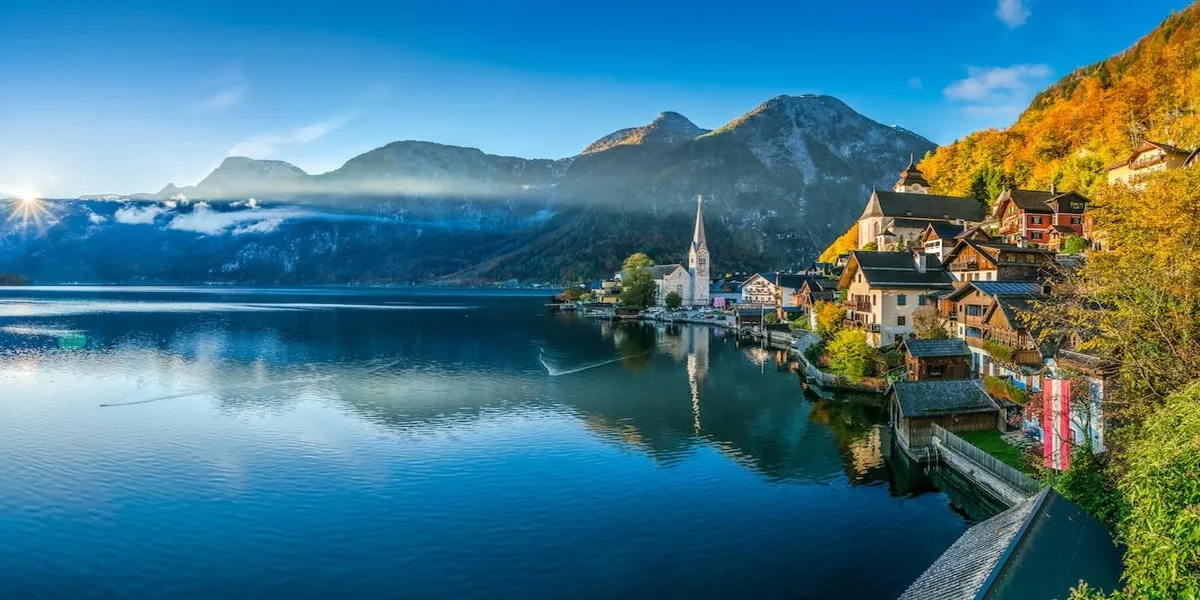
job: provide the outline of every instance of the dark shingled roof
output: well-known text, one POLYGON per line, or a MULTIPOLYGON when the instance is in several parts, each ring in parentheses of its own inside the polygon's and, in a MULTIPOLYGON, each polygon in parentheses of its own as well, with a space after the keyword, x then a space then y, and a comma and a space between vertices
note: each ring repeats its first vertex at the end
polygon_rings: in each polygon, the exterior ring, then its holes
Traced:
POLYGON ((1026 211, 1033 212, 1052 213, 1053 211, 1046 203, 1060 194, 1055 192, 1045 191, 1012 189, 1007 192, 1013 202, 1017 207, 1026 211))
POLYGON ((961 234, 965 231, 964 227, 951 222, 938 220, 940 221, 931 221, 927 223, 927 229, 932 228, 935 235, 941 239, 952 239, 961 234))
POLYGON ((980 222, 984 217, 984 208, 976 199, 969 197, 946 196, 916 193, 906 193, 878 190, 874 193, 884 217, 909 217, 948 220, 962 219, 967 221, 980 222))
POLYGON ((681 268, 681 264, 669 264, 665 265, 657 265, 649 268, 653 279, 661 279, 666 275, 672 273, 676 268, 681 268))
POLYGON ((1037 495, 984 522, 970 528, 900 596, 900 600, 936 599, 943 600, 1010 600, 1040 598, 1066 598, 1081 579, 1102 592, 1111 592, 1119 588, 1122 569, 1122 550, 1115 544, 1108 528, 1048 487, 1037 495))
POLYGON ((777 285, 788 288, 800 289, 807 281, 817 279, 822 279, 822 277, 815 275, 789 274, 779 274, 777 278, 777 285))
POLYGON ((905 418, 914 418, 956 414, 996 411, 997 405, 980 386, 976 380, 932 380, 928 381, 897 382, 892 389, 900 409, 901 416, 905 418))
POLYGON ((952 280, 936 256, 926 255, 926 269, 924 273, 918 270, 913 254, 905 252, 873 252, 860 250, 852 253, 867 282, 874 288, 927 288, 952 287, 952 280))
POLYGON ((1072 227, 1065 225, 1056 224, 1051 226, 1053 230, 1060 233, 1073 234, 1076 232, 1072 227))
POLYGON ((947 357, 958 356, 970 356, 970 351, 964 340, 957 338, 949 339, 908 339, 903 342, 907 353, 911 356, 918 358, 947 357))
POLYGON ((934 220, 914 218, 899 218, 894 218, 885 226, 889 228, 894 227, 912 229, 924 229, 930 224, 935 222, 953 226, 953 222, 942 220, 934 220))

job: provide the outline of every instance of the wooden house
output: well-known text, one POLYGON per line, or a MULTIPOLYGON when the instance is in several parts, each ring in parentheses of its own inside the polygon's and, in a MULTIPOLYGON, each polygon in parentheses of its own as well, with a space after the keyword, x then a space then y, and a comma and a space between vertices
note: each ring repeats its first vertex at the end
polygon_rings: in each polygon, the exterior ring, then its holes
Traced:
POLYGON ((1144 186, 1141 180, 1153 173, 1188 166, 1196 157, 1200 150, 1190 151, 1167 144, 1145 139, 1125 160, 1107 168, 1108 184, 1122 183, 1137 188, 1144 186))
POLYGON ((954 379, 969 379, 971 370, 971 352, 963 340, 956 338, 949 339, 907 339, 903 344, 906 374, 908 381, 918 381, 954 379))
POLYGON ((939 380, 897 382, 893 387, 889 405, 890 421, 901 447, 908 452, 931 444, 932 425, 936 424, 951 432, 980 431, 1005 428, 1005 421, 1001 418, 999 407, 974 379, 945 379, 939 380))
POLYGON ((1044 279, 1054 268, 1055 255, 1053 251, 1016 244, 985 242, 965 238, 959 240, 944 261, 947 269, 953 278, 959 281, 1028 281, 1044 279))
POLYGON ((1042 191, 1011 189, 1001 193, 994 203, 993 218, 1000 222, 1000 234, 1006 242, 1014 243, 1023 240, 1036 245, 1047 245, 1050 240, 1050 234, 1054 225, 1070 229, 1076 235, 1085 236, 1084 216, 1089 199, 1075 192, 1042 191))
POLYGON ((944 260, 960 239, 973 239, 977 241, 987 242, 991 241, 990 236, 978 226, 970 227, 956 223, 940 222, 929 222, 919 240, 920 245, 924 250, 925 254, 935 256, 940 260, 944 260))

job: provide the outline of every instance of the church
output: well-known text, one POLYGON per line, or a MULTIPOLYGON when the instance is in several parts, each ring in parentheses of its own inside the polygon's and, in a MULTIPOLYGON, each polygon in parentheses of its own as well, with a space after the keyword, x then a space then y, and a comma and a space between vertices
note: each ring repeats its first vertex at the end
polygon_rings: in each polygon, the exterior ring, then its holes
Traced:
POLYGON ((694 230, 688 253, 688 265, 686 269, 679 264, 660 265, 650 268, 656 285, 658 306, 664 305, 666 296, 673 291, 682 297, 682 305, 686 307, 707 307, 710 303, 710 258, 706 238, 701 204, 702 199, 698 196, 694 230))
POLYGON ((985 210, 980 202, 973 198, 930 194, 928 182, 916 165, 914 157, 910 157, 910 163, 901 173, 891 191, 874 190, 859 220, 857 248, 861 249, 872 243, 881 252, 898 246, 914 245, 930 223, 945 223, 955 225, 960 230, 981 224, 985 217, 985 210))

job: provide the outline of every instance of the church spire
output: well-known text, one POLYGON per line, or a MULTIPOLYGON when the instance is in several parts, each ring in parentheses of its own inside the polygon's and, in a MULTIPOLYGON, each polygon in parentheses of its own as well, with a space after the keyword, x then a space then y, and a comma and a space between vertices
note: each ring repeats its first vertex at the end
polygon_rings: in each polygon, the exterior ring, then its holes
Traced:
POLYGON ((907 193, 926 193, 929 187, 929 183, 923 176, 923 174, 916 165, 914 154, 910 154, 910 161, 907 167, 900 173, 900 177, 893 187, 893 191, 907 193))
POLYGON ((697 195, 697 206, 696 217, 692 242, 693 248, 699 248, 706 245, 706 238, 702 211, 701 206, 703 196, 697 195))

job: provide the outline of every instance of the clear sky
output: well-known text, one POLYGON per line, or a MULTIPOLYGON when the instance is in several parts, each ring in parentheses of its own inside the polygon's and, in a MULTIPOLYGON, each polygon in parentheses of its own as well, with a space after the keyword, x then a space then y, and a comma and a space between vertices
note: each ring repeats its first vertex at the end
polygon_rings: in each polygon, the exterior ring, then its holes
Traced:
POLYGON ((311 172, 329 171, 359 153, 395 140, 416 139, 476 147, 490 153, 551 158, 571 156, 605 133, 651 121, 661 110, 679 111, 702 127, 715 128, 779 94, 823 93, 839 97, 860 112, 885 124, 898 124, 943 144, 981 127, 1009 125, 1036 91, 1071 70, 1123 50, 1187 2, 1183 0, 907 0, 793 0, 772 2, 596 1, 259 2, 254 0, 147 1, 0 2, 0 196, 33 191, 47 197, 155 191, 166 183, 194 184, 230 154, 287 160, 311 172))

